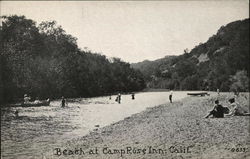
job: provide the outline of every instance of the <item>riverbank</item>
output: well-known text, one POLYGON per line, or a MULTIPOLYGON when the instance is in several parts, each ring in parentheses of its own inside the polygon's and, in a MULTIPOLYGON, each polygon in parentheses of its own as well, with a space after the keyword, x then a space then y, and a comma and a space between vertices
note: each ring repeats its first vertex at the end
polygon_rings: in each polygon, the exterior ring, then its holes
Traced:
MULTIPOLYGON (((244 158, 249 157, 249 131, 249 117, 229 117, 221 119, 212 118, 206 119, 204 117, 213 107, 213 103, 217 96, 207 96, 205 97, 189 97, 177 102, 165 104, 148 109, 140 113, 128 117, 123 120, 105 127, 96 130, 85 136, 76 140, 67 142, 67 144, 58 149, 54 149, 54 154, 50 153, 46 155, 47 157, 74 158, 88 158, 173 158, 200 158, 204 159, 215 158, 244 158), (81 149, 83 154, 79 155, 79 153, 75 154, 75 149, 81 149), (60 155, 64 149, 66 155, 60 155)), ((249 94, 241 93, 237 100, 245 109, 249 109, 249 94)), ((226 105, 228 99, 232 96, 227 93, 222 93, 219 98, 222 105, 226 105)))

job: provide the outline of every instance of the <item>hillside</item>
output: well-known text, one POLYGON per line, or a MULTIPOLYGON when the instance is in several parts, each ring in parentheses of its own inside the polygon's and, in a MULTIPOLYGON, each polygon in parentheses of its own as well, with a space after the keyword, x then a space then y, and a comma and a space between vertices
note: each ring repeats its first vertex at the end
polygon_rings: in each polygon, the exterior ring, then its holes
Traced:
POLYGON ((147 82, 147 86, 151 88, 164 88, 186 90, 215 90, 218 88, 223 91, 235 90, 242 91, 248 91, 249 71, 249 19, 245 19, 245 20, 233 22, 221 27, 216 34, 210 37, 207 42, 198 45, 189 52, 186 52, 179 56, 169 56, 153 61, 145 61, 132 64, 132 67, 141 71, 144 75, 147 82))
POLYGON ((159 59, 158 59, 154 61, 144 60, 146 61, 131 64, 132 67, 136 69, 138 69, 143 72, 146 78, 149 79, 151 79, 146 77, 149 77, 155 73, 158 73, 154 71, 157 70, 165 70, 169 68, 172 64, 172 63, 177 56, 166 56, 166 57, 159 59))

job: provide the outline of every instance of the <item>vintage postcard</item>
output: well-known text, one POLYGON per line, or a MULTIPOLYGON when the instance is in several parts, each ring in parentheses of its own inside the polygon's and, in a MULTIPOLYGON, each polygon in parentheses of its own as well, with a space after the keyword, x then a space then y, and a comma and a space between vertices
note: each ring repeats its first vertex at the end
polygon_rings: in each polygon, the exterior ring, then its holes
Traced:
POLYGON ((249 105, 249 79, 250 75, 249 58, 249 0, 211 0, 203 1, 175 0, 165 1, 0 1, 0 14, 1 18, 0 31, 0 95, 1 117, 1 159, 70 159, 74 158, 85 159, 187 159, 250 159, 249 119, 250 114, 249 105))

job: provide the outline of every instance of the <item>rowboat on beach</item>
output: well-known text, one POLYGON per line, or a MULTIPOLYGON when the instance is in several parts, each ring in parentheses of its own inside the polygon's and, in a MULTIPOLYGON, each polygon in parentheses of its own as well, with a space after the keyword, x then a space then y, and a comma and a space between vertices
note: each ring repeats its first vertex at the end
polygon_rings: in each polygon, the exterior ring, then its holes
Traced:
POLYGON ((45 100, 47 101, 42 101, 38 103, 31 102, 27 103, 21 103, 9 105, 12 107, 36 107, 45 106, 49 106, 50 105, 50 101, 45 100))
POLYGON ((207 92, 193 92, 191 93, 187 93, 187 95, 198 96, 202 96, 209 95, 207 96, 211 95, 207 92))

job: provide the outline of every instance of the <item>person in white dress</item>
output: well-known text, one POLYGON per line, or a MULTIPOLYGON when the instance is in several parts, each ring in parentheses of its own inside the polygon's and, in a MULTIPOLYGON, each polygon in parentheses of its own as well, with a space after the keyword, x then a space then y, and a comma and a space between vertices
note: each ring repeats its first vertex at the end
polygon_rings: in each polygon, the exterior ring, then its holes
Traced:
POLYGON ((239 104, 235 102, 235 98, 231 98, 230 100, 229 98, 229 104, 230 102, 229 108, 231 109, 229 114, 227 115, 230 116, 250 116, 250 113, 247 113, 239 104))

